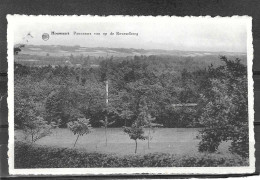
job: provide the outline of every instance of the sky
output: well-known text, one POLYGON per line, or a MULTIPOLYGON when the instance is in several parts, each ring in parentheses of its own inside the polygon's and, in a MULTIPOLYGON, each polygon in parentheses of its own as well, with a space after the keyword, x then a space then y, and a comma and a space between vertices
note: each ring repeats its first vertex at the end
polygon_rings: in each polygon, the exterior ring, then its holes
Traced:
POLYGON ((36 17, 28 17, 24 16, 15 18, 12 22, 14 31, 14 44, 21 43, 37 45, 63 45, 70 46, 79 45, 83 47, 98 47, 121 48, 150 49, 180 50, 189 51, 211 51, 242 52, 246 52, 247 48, 247 30, 248 18, 244 17, 221 18, 201 17, 178 17, 121 17, 95 17, 91 16, 81 17, 36 17), (42 38, 42 33, 47 33, 51 36, 45 42, 42 38), (139 35, 117 35, 116 32, 125 33, 131 32, 139 35), (51 35, 51 32, 62 33, 69 32, 69 35, 51 35), (91 33, 91 35, 74 35, 74 32, 81 33, 91 33), (26 36, 29 32, 33 37, 26 36), (94 35, 94 33, 101 33, 101 35, 94 35), (111 32, 115 33, 114 35, 110 35, 111 32), (102 33, 108 33, 106 36, 102 33))

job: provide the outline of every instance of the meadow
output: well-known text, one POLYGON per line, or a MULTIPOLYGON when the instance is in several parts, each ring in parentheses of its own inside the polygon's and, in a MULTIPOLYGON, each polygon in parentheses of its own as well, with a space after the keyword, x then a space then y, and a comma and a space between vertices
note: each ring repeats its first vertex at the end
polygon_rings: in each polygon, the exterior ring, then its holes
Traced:
MULTIPOLYGON (((159 152, 162 153, 166 153, 178 155, 187 155, 198 154, 198 145, 200 141, 199 136, 198 128, 157 128, 152 134, 152 138, 150 144, 150 148, 148 148, 148 140, 140 141, 139 139, 138 144, 137 154, 143 155, 146 154, 159 152)), ((134 154, 135 144, 133 140, 131 140, 127 134, 123 132, 122 128, 108 128, 107 137, 108 135, 108 142, 106 147, 105 140, 105 130, 102 128, 94 128, 92 133, 82 136, 80 136, 76 145, 75 149, 86 152, 91 153, 93 152, 109 154, 126 155, 130 155, 134 154)), ((72 132, 65 128, 60 128, 53 130, 52 136, 47 136, 37 141, 36 144, 50 147, 65 148, 73 148, 73 145, 76 139, 76 136, 72 132)), ((231 154, 228 150, 229 142, 222 142, 216 154, 231 154)), ((15 133, 16 140, 24 141, 24 137, 21 131, 18 129, 15 133)), ((145 129, 145 134, 148 135, 148 129, 145 129)))

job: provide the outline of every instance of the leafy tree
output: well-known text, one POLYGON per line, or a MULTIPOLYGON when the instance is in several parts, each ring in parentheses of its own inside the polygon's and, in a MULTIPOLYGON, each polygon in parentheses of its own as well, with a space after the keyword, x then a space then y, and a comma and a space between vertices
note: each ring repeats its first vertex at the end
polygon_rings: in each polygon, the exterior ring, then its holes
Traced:
POLYGON ((144 140, 148 138, 144 135, 144 131, 142 126, 138 126, 137 123, 135 123, 130 127, 124 127, 124 132, 128 134, 131 140, 132 138, 135 142, 135 153, 137 153, 137 141, 138 139, 140 140, 144 140))
POLYGON ((77 135, 77 139, 76 140, 73 147, 75 147, 76 144, 78 140, 79 136, 84 136, 82 135, 87 134, 91 132, 92 128, 90 124, 89 123, 89 119, 83 118, 78 118, 78 120, 76 121, 72 121, 67 124, 68 128, 75 134, 73 135, 77 135))
POLYGON ((35 82, 34 79, 30 77, 23 77, 15 81, 15 94, 14 99, 15 109, 14 113, 15 117, 15 127, 21 129, 25 135, 25 139, 29 139, 27 138, 30 137, 32 143, 42 138, 51 134, 54 124, 50 124, 45 120, 46 116, 45 112, 44 101, 46 96, 52 89, 49 84, 45 81, 35 82))
POLYGON ((16 47, 14 47, 14 55, 18 55, 19 52, 21 52, 21 48, 25 47, 25 45, 23 44, 21 44, 16 47))
POLYGON ((147 138, 148 142, 148 149, 150 149, 150 142, 152 138, 151 132, 153 131, 154 133, 155 129, 153 128, 158 127, 162 127, 162 125, 157 123, 155 123, 153 122, 157 119, 155 118, 153 118, 149 112, 149 111, 146 101, 144 101, 146 100, 142 101, 140 109, 140 113, 138 118, 141 119, 139 120, 144 122, 142 123, 145 128, 148 128, 148 134, 147 138))
POLYGON ((46 110, 47 118, 50 123, 53 122, 57 123, 58 125, 58 121, 61 120, 60 122, 61 126, 65 126, 67 122, 68 122, 71 120, 76 120, 77 116, 78 113, 79 115, 79 111, 75 108, 76 100, 74 99, 73 98, 68 88, 69 87, 65 87, 61 88, 57 91, 52 92, 47 98, 45 108, 46 106, 46 110))
POLYGON ((29 111, 33 111, 35 113, 35 117, 39 116, 44 118, 44 120, 46 116, 44 103, 46 96, 53 90, 51 89, 56 87, 52 86, 44 80, 43 81, 35 82, 33 78, 31 77, 21 77, 15 81, 14 98, 15 109, 14 113, 15 117, 15 122, 16 127, 20 128, 24 122, 28 119, 29 111))
POLYGON ((105 90, 102 84, 97 82, 90 82, 88 81, 85 86, 76 85, 70 88, 71 93, 75 94, 74 98, 77 102, 75 107, 87 118, 90 118, 90 123, 94 126, 100 126, 100 119, 103 119, 107 111, 106 112, 105 94, 105 90))
MULTIPOLYGON (((135 154, 137 151, 137 141, 138 139, 143 140, 150 138, 144 135, 144 127, 149 124, 148 122, 148 118, 146 105, 144 100, 139 100, 142 102, 140 102, 138 111, 139 113, 137 117, 131 126, 132 127, 124 127, 124 132, 128 134, 130 138, 134 140, 136 145, 135 148, 135 154)), ((148 142, 150 141, 149 139, 148 142)), ((149 135, 150 137, 150 134, 149 135)))
POLYGON ((42 138, 51 134, 53 132, 51 131, 53 127, 46 122, 48 121, 43 121, 45 120, 41 117, 35 117, 35 113, 33 111, 29 111, 29 113, 25 122, 23 122, 22 129, 25 135, 25 139, 28 139, 28 137, 31 137, 31 143, 33 143, 42 138))
POLYGON ((114 94, 110 93, 110 102, 107 108, 108 113, 114 115, 114 119, 117 117, 115 116, 119 117, 119 120, 123 120, 125 122, 121 122, 121 123, 117 121, 118 124, 122 124, 124 126, 129 126, 133 123, 129 122, 131 123, 127 122, 130 121, 133 119, 134 115, 132 111, 132 98, 130 94, 127 91, 123 90, 122 91, 118 91, 113 93, 114 94))
POLYGON ((248 157, 249 151, 248 122, 247 87, 247 75, 246 66, 240 63, 239 59, 234 60, 229 60, 225 57, 221 57, 221 60, 226 64, 217 68, 212 68, 210 69, 212 75, 210 80, 211 86, 207 91, 209 92, 202 95, 201 103, 203 106, 203 112, 200 118, 200 123, 205 127, 200 131, 202 139, 199 145, 199 150, 204 151, 215 152, 218 148, 221 141, 226 141, 231 140, 231 145, 230 150, 232 153, 236 153, 244 157, 248 157))
POLYGON ((80 109, 80 102, 82 101, 79 101, 82 97, 79 91, 76 92, 75 90, 68 85, 64 86, 60 86, 56 91, 51 92, 48 96, 46 100, 45 107, 48 121, 51 123, 51 122, 55 122, 56 124, 60 124, 61 127, 66 127, 66 124, 70 121, 74 121, 78 118, 83 116, 83 114, 80 109))

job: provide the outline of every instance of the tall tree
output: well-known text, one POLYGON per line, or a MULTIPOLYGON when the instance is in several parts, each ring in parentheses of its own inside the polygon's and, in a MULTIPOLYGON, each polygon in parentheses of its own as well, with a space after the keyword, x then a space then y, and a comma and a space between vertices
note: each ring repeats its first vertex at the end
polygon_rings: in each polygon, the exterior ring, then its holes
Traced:
POLYGON ((240 63, 239 59, 234 60, 229 60, 224 56, 220 58, 226 64, 216 68, 211 68, 212 78, 210 79, 211 85, 210 89, 208 89, 209 92, 203 95, 201 104, 203 105, 203 112, 200 118, 200 122, 204 127, 201 131, 202 140, 199 145, 199 150, 204 151, 215 152, 218 148, 221 141, 226 141, 231 140, 231 145, 230 150, 232 153, 236 153, 244 157, 248 157, 249 152, 248 117, 247 88, 247 75, 246 66, 240 63))

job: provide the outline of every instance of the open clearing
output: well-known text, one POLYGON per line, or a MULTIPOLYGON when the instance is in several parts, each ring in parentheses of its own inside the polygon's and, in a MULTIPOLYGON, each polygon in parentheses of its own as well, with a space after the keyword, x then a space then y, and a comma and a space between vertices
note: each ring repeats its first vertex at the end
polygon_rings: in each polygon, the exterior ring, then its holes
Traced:
MULTIPOLYGON (((138 139, 138 147, 137 152, 138 154, 155 153, 155 152, 177 154, 181 155, 190 154, 198 154, 198 143, 201 141, 195 137, 198 135, 198 129, 194 128, 159 128, 152 132, 152 139, 150 143, 150 149, 148 149, 148 141, 146 140, 142 141, 138 139)), ((105 140, 105 130, 102 128, 94 128, 92 133, 79 137, 78 141, 75 148, 85 151, 90 152, 110 153, 114 153, 118 155, 123 155, 134 154, 135 146, 135 142, 129 138, 128 134, 123 132, 122 128, 108 128, 107 134, 108 138, 108 143, 106 147, 105 140)), ((61 129, 54 130, 53 135, 45 137, 37 141, 36 144, 49 146, 56 147, 60 147, 73 148, 74 143, 77 137, 72 132, 65 128, 61 129)), ((228 147, 230 143, 226 142, 221 143, 218 153, 224 154, 228 153, 228 147)), ((15 135, 17 140, 23 140, 22 131, 15 131, 15 135)), ((146 128, 146 134, 149 132, 146 128)))

